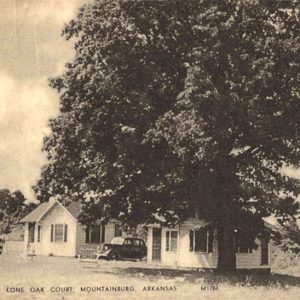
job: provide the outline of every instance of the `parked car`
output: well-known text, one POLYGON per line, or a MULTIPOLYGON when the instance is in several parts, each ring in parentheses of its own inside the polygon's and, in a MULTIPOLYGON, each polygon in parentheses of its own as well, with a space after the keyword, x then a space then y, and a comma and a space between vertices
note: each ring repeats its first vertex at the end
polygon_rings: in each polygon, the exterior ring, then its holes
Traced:
POLYGON ((97 253, 97 258, 100 259, 114 260, 123 259, 142 259, 147 253, 147 249, 144 240, 139 238, 129 237, 116 237, 112 239, 111 244, 104 244, 101 249, 97 253))

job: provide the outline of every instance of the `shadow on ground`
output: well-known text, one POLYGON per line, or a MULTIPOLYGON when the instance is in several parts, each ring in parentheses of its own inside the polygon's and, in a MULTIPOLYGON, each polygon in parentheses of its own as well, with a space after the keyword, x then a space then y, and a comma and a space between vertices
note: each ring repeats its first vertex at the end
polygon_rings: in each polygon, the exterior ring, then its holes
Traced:
POLYGON ((283 274, 274 273, 268 274, 261 274, 254 272, 227 274, 217 274, 213 271, 177 269, 142 267, 126 267, 122 266, 120 267, 111 265, 109 268, 99 266, 97 269, 93 268, 95 272, 100 273, 115 274, 119 276, 129 277, 143 278, 148 281, 149 280, 154 282, 164 279, 173 279, 179 283, 195 283, 211 285, 214 284, 225 284, 235 286, 260 287, 280 288, 285 289, 293 287, 300 287, 300 277, 283 274))

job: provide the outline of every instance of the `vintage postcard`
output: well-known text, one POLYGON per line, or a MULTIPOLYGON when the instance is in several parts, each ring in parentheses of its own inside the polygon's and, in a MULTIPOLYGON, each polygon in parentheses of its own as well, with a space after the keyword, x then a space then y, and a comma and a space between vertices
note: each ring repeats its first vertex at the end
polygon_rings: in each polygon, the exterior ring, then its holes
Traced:
POLYGON ((300 6, 299 1, 225 0, 0 0, 0 299, 275 299, 300 299, 300 57, 300 6))

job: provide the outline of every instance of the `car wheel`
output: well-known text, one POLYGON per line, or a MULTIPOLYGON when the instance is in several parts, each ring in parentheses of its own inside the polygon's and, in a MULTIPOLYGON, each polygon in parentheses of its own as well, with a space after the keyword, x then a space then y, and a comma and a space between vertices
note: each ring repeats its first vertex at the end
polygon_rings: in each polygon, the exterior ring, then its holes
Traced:
POLYGON ((109 259, 112 260, 118 260, 118 254, 116 252, 112 252, 109 256, 109 259))

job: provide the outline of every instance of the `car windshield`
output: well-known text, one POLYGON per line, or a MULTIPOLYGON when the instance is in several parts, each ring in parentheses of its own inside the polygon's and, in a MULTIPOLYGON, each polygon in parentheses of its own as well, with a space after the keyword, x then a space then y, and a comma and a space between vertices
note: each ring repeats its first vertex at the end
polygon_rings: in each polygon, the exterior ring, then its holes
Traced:
POLYGON ((124 241, 124 238, 120 237, 116 237, 111 240, 111 244, 120 245, 122 245, 124 241))

